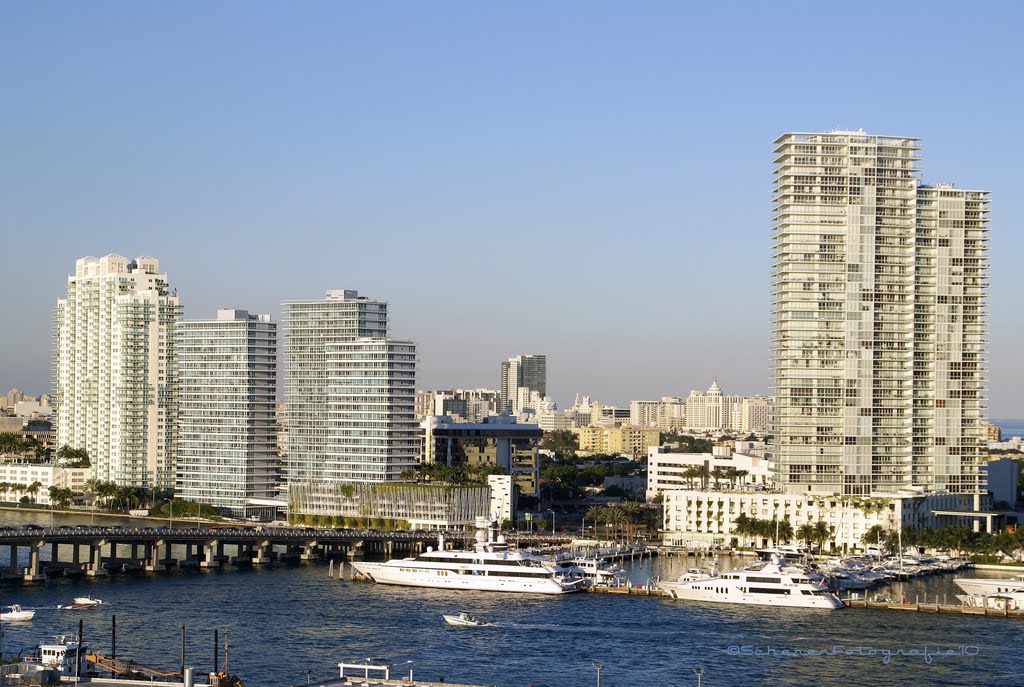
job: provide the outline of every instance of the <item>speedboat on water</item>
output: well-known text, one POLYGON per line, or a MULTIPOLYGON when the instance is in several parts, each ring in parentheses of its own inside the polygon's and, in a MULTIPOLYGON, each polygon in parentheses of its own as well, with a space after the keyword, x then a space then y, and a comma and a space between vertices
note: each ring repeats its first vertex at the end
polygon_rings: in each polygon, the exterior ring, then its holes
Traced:
POLYGON ((456 614, 443 614, 443 618, 448 624, 456 626, 486 626, 491 624, 477 619, 471 614, 463 611, 456 614))
POLYGON ((785 607, 814 608, 832 610, 844 607, 843 603, 833 594, 827 591, 822 581, 811 579, 805 572, 791 568, 785 569, 782 558, 776 558, 758 570, 740 569, 719 573, 714 567, 707 573, 691 570, 674 582, 659 582, 658 586, 674 599, 720 603, 785 607))
POLYGON ((24 610, 20 605, 5 606, 0 613, 0 621, 11 622, 21 622, 30 620, 35 616, 36 610, 24 610))
POLYGON ((476 546, 471 550, 446 550, 443 534, 439 536, 438 550, 427 547, 427 551, 417 556, 380 562, 353 561, 352 566, 361 575, 377 583, 382 584, 452 589, 547 594, 551 595, 578 592, 590 585, 589 579, 567 573, 535 554, 529 552, 509 549, 504 537, 497 534, 497 523, 486 517, 477 518, 476 546))
POLYGON ((86 596, 74 597, 73 602, 75 605, 90 606, 100 605, 104 603, 101 599, 96 599, 90 595, 86 596))

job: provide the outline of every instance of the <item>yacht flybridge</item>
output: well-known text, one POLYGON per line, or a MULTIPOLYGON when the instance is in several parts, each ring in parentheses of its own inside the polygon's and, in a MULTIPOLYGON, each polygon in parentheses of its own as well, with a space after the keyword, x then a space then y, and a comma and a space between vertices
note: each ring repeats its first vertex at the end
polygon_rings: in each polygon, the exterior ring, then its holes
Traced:
POLYGON ((580 591, 591 582, 586 578, 569 574, 532 553, 509 549, 504 537, 499 535, 496 521, 486 517, 477 517, 476 545, 473 550, 446 550, 443 534, 439 536, 438 550, 428 547, 427 551, 417 556, 377 563, 363 561, 351 563, 357 572, 376 583, 396 585, 455 589, 546 594, 562 594, 580 591))

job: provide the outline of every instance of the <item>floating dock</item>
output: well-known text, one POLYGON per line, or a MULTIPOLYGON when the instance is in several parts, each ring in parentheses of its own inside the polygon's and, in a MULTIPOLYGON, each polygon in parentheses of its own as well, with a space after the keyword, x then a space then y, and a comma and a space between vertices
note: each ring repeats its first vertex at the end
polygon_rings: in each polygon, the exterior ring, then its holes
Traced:
POLYGON ((937 603, 899 603, 888 601, 871 601, 864 599, 843 599, 843 603, 850 608, 862 608, 908 612, 953 614, 1007 618, 1024 618, 1024 610, 1012 610, 937 603))

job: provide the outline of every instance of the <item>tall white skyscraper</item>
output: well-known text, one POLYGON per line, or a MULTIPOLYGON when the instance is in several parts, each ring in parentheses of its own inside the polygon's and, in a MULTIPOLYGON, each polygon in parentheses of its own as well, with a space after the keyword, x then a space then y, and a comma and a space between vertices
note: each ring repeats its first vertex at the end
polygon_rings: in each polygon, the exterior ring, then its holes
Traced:
POLYGON ((273 515, 273 508, 248 503, 252 499, 267 499, 276 496, 278 479, 275 415, 277 368, 277 327, 268 314, 252 315, 244 310, 218 310, 216 319, 181 321, 178 330, 179 428, 176 496, 195 502, 212 505, 236 517, 273 515))
POLYGON ((542 399, 546 394, 546 355, 520 355, 501 362, 500 392, 501 396, 501 411, 515 413, 519 412, 520 389, 527 389, 538 393, 542 399))
POLYGON ((410 442, 415 443, 414 397, 415 347, 411 343, 387 339, 387 303, 360 297, 356 291, 328 291, 324 300, 285 302, 285 362, 288 415, 288 447, 286 474, 289 484, 330 481, 375 481, 397 479, 401 470, 410 466, 410 442))
POLYGON ((775 402, 774 453, 780 483, 794 491, 851 495, 890 494, 909 489, 973 494, 979 490, 977 427, 984 410, 985 302, 987 291, 988 192, 920 185, 918 139, 837 130, 828 133, 789 133, 775 141, 773 336, 775 402))
POLYGON ((173 488, 177 414, 176 328, 181 312, 177 294, 170 291, 166 275, 159 273, 159 261, 148 256, 130 260, 119 255, 108 255, 102 258, 86 257, 76 261, 75 274, 69 277, 66 297, 58 301, 54 312, 53 375, 58 445, 88 450, 94 478, 123 485, 159 488, 173 488))

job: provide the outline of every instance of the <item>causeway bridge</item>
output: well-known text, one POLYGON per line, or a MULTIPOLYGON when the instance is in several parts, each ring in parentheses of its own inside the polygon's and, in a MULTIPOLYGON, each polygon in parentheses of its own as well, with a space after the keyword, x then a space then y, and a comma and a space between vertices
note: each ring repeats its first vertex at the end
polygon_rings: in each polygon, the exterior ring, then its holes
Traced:
MULTIPOLYGON (((45 579, 46 574, 105 576, 111 572, 130 571, 160 572, 174 566, 217 568, 227 564, 258 565, 287 560, 310 561, 331 558, 351 558, 367 554, 390 557, 420 553, 430 544, 437 545, 438 532, 400 530, 390 531, 346 529, 312 529, 285 527, 181 527, 135 528, 86 526, 41 528, 24 526, 0 528, 0 563, 9 559, 9 565, 0 569, 3 579, 33 581, 45 579), (9 557, 4 557, 4 546, 8 549, 9 557)), ((457 542, 466 538, 465 532, 444 532, 446 540, 457 542)))
MULTIPOLYGON (((9 561, 8 565, 0 568, 0 575, 6 580, 35 581, 45 579, 48 574, 104 576, 114 572, 161 572, 173 567, 218 568, 227 565, 261 565, 277 561, 312 561, 338 558, 347 559, 368 555, 387 558, 414 555, 437 543, 439 534, 444 534, 446 547, 472 546, 475 531, 452 531, 344 529, 321 529, 290 527, 107 527, 80 525, 46 528, 34 526, 0 527, 0 562, 9 561)), ((566 542, 567 538, 536 535, 521 535, 508 538, 521 546, 543 546, 566 542)))

